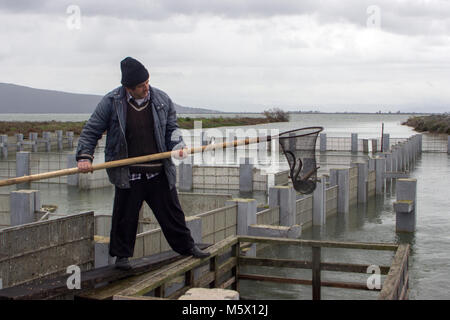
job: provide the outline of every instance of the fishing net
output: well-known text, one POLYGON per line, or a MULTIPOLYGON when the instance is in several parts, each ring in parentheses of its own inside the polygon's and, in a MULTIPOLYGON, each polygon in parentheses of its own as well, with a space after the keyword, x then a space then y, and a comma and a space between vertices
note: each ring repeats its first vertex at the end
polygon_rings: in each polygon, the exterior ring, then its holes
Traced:
POLYGON ((290 170, 290 176, 295 190, 303 194, 310 194, 315 190, 317 178, 317 171, 319 168, 316 164, 315 149, 316 151, 316 142, 318 135, 323 129, 322 127, 309 127, 289 131, 281 133, 278 137, 282 150, 287 159, 290 170))

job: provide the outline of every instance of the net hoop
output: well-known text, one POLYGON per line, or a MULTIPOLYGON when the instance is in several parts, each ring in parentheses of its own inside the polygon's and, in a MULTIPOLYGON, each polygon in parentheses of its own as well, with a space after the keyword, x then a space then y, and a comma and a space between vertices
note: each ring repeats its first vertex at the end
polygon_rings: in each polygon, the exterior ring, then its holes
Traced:
POLYGON ((276 136, 272 138, 281 139, 286 139, 300 137, 311 135, 318 134, 324 130, 324 128, 322 127, 316 126, 318 127, 308 127, 297 129, 286 131, 281 133, 277 136, 276 136), (303 131, 304 130, 316 130, 303 134, 290 136, 289 134, 295 132, 303 131), (286 136, 283 135, 288 135, 286 136))

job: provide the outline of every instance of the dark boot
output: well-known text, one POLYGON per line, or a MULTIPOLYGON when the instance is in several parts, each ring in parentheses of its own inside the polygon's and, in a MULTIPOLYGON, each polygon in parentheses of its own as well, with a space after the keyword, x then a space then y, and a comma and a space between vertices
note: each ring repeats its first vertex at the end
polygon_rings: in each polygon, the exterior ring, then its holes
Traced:
POLYGON ((129 270, 132 268, 128 258, 126 257, 117 257, 116 259, 115 266, 117 269, 124 270, 129 270))
POLYGON ((194 245, 185 255, 190 255, 196 258, 204 258, 210 256, 210 253, 205 252, 199 249, 198 246, 194 245))

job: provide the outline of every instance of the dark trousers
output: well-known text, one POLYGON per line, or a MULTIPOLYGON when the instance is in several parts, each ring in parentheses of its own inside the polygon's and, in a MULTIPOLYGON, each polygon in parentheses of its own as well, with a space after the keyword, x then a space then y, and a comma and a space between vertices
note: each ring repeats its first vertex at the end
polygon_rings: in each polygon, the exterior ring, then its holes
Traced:
POLYGON ((125 189, 115 188, 115 193, 110 240, 109 254, 112 256, 123 257, 132 257, 134 251, 140 208, 145 200, 152 210, 161 227, 163 234, 174 251, 180 254, 184 254, 194 246, 194 242, 186 225, 184 213, 179 202, 176 188, 170 189, 165 175, 163 172, 148 181, 144 173, 141 180, 130 181, 131 188, 125 189))

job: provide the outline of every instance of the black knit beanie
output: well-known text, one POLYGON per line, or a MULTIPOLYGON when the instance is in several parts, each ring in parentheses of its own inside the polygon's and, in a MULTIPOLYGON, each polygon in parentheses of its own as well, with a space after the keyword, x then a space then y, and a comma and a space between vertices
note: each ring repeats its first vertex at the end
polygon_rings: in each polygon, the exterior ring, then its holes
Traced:
POLYGON ((140 62, 133 58, 128 57, 121 61, 121 67, 122 77, 121 82, 125 87, 132 88, 141 83, 146 81, 149 77, 149 74, 146 68, 140 62))

